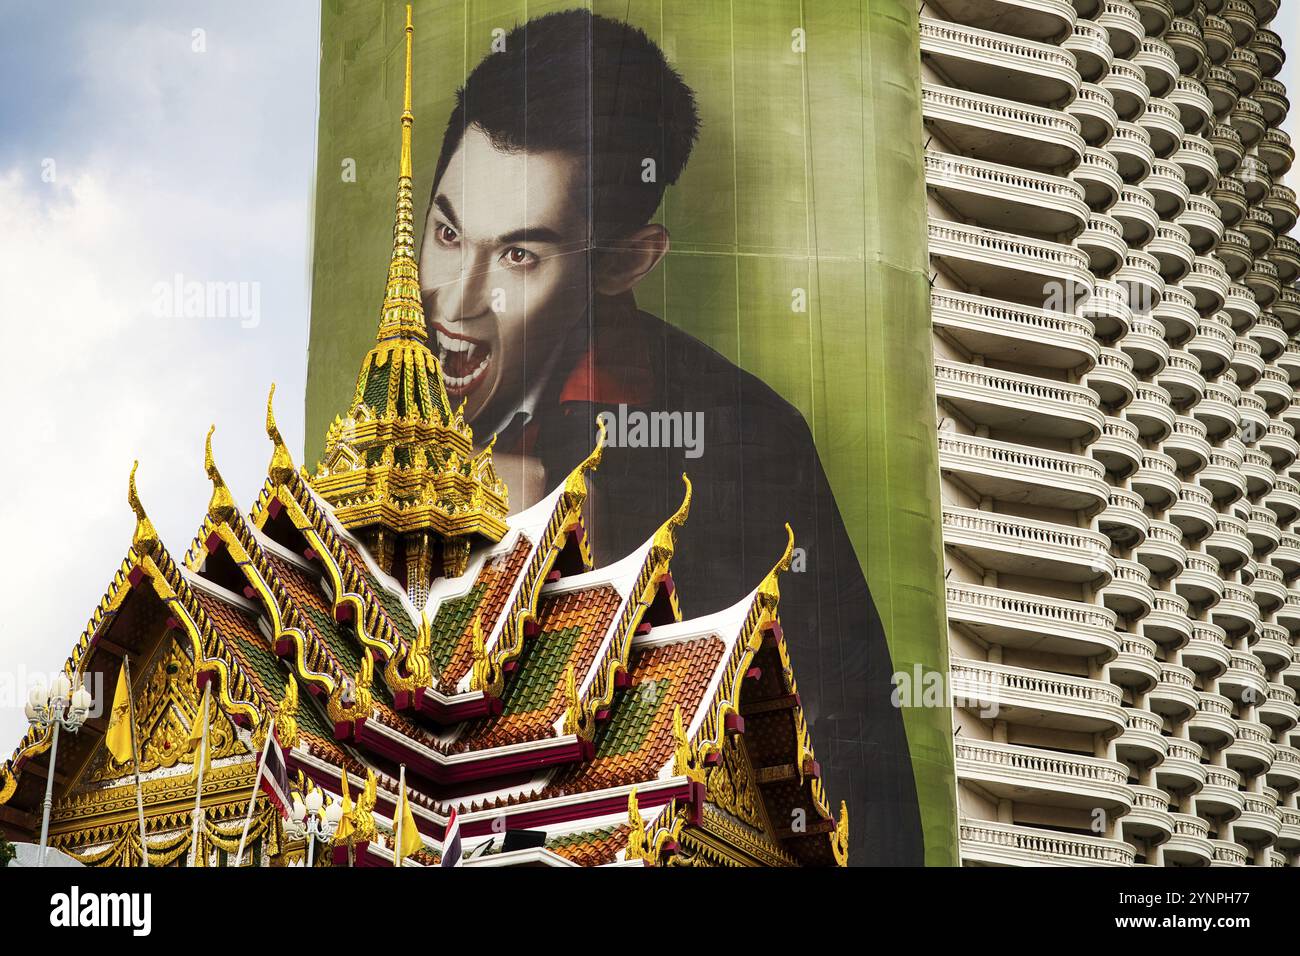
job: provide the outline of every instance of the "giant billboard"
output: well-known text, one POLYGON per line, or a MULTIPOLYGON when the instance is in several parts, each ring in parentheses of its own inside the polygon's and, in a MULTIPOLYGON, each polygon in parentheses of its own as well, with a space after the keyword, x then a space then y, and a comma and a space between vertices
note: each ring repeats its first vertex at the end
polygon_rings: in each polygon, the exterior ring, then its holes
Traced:
MULTIPOLYGON (((479 444, 490 440, 515 513, 543 498, 589 451, 602 424, 608 445, 587 510, 589 540, 598 565, 622 558, 646 541, 681 501, 683 472, 693 480, 694 501, 671 567, 682 610, 695 617, 731 606, 751 592, 785 548, 787 522, 796 537, 791 570, 781 579, 781 619, 823 777, 833 804, 845 801, 851 823, 851 861, 860 864, 956 863, 955 796, 948 701, 899 708, 896 686, 947 670, 927 282, 915 8, 898 0, 623 0, 617 3, 417 0, 414 87, 416 208, 421 282, 428 332, 452 400, 463 405, 479 444)), ((353 394, 357 358, 372 341, 384 277, 403 82, 403 3, 325 0, 324 9, 306 434, 317 441, 353 394)))

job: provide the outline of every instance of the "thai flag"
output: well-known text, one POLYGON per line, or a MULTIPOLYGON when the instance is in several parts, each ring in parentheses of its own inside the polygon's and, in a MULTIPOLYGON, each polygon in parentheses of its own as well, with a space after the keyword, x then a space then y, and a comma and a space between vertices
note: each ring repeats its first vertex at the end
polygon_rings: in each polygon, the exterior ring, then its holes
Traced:
POLYGON ((462 865, 462 845, 458 812, 453 808, 450 815, 443 842, 440 867, 453 867, 462 865))
POLYGON ((282 818, 288 819, 290 806, 288 774, 283 751, 277 739, 272 735, 266 753, 262 772, 259 777, 259 787, 276 806, 282 818))

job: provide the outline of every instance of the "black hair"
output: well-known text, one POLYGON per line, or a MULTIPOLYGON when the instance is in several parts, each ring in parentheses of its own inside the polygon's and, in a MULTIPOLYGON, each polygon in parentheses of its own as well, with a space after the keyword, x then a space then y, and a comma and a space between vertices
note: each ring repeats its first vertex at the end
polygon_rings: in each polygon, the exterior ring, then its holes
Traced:
POLYGON ((435 191, 468 126, 480 127, 496 148, 506 151, 561 151, 586 159, 591 206, 590 231, 593 239, 616 239, 650 221, 667 186, 677 182, 699 133, 699 119, 693 91, 667 62, 659 47, 637 27, 578 8, 546 15, 516 26, 504 37, 503 47, 489 54, 472 71, 458 95, 444 135, 433 183, 435 191), (654 180, 644 183, 645 160, 654 160, 654 180))

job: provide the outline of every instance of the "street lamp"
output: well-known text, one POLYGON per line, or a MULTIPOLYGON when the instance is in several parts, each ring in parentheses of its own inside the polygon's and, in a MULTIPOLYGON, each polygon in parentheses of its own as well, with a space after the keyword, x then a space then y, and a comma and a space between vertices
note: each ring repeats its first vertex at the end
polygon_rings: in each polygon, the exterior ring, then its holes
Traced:
POLYGON ((329 842, 337 830, 342 817, 341 802, 333 801, 326 807, 323 792, 313 787, 306 795, 305 799, 297 793, 293 794, 290 818, 286 826, 286 833, 292 840, 307 838, 308 846, 306 867, 312 868, 314 864, 314 845, 317 838, 329 842))
POLYGON ((85 722, 93 703, 93 698, 83 685, 73 692, 71 682, 65 674, 59 674, 48 689, 38 684, 32 688, 24 711, 29 722, 41 736, 50 731, 51 736, 40 844, 40 866, 44 867, 46 863, 49 824, 52 810, 55 767, 60 728, 75 734, 85 722))

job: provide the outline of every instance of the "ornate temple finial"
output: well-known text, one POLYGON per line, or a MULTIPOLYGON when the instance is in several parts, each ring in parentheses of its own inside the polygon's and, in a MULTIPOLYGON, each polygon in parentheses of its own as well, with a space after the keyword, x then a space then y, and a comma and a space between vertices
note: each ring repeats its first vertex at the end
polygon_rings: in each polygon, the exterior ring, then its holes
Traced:
POLYGON ((789 570, 793 558, 794 542, 794 534, 790 524, 786 523, 785 527, 788 537, 787 544, 781 558, 760 584, 758 591, 760 599, 766 603, 773 608, 779 600, 778 576, 789 570))
POLYGON ((207 435, 205 446, 205 472, 214 486, 208 509, 208 517, 219 523, 230 519, 236 511, 234 499, 215 464, 212 446, 212 439, 216 425, 212 425, 207 435))
POLYGON ((664 552, 671 556, 675 548, 675 537, 677 530, 683 526, 689 515, 692 498, 692 483, 684 472, 682 478, 685 488, 684 498, 678 509, 659 529, 654 536, 653 547, 664 552))
POLYGON ((298 685, 294 675, 290 672, 283 697, 278 706, 275 716, 276 735, 283 747, 291 750, 298 742, 299 730, 297 715, 299 703, 298 685))
POLYGON ((598 468, 602 458, 607 436, 607 427, 603 417, 597 416, 598 435, 595 447, 591 453, 571 472, 566 481, 565 487, 566 493, 585 498, 587 491, 585 478, 586 474, 598 468))
POLYGON ((128 494, 128 503, 136 516, 136 525, 133 536, 132 547, 135 553, 143 557, 149 553, 159 542, 158 534, 144 510, 138 495, 135 478, 138 465, 138 460, 133 463, 129 479, 128 494))
POLYGON ((499 696, 504 686, 504 675, 499 665, 488 652, 486 648, 486 639, 481 627, 481 612, 475 614, 471 627, 471 650, 473 661, 471 676, 471 690, 481 691, 488 696, 495 697, 499 696))
POLYGON ((629 860, 641 859, 650 860, 650 847, 646 832, 645 821, 640 811, 636 787, 630 791, 628 798, 628 824, 629 830, 627 843, 625 851, 625 858, 629 860))
POLYGON ((266 427, 267 434, 274 444, 273 455, 268 470, 269 476, 279 484, 288 483, 296 472, 291 455, 278 428, 274 414, 273 403, 276 386, 272 383, 267 402, 266 427))
POLYGON ((401 118, 402 130, 402 145, 399 176, 412 178, 411 137, 413 123, 412 100, 412 56, 413 34, 412 5, 406 4, 406 22, 404 30, 405 40, 404 106, 401 118))
POLYGON ((703 761, 687 734, 680 704, 674 707, 673 723, 674 753, 674 775, 684 776, 693 781, 701 783, 705 782, 705 769, 703 761))

